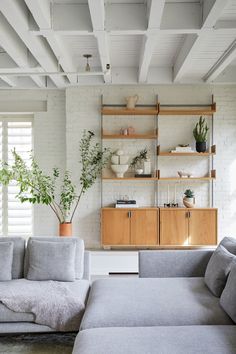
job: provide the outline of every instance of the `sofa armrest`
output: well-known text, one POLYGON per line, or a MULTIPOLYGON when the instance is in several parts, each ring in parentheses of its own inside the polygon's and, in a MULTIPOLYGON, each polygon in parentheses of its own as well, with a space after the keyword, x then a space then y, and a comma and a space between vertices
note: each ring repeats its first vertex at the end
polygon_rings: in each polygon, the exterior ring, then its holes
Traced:
POLYGON ((144 278, 156 278, 179 277, 203 277, 205 273, 206 267, 211 256, 214 250, 159 250, 157 251, 139 251, 139 277, 144 278))
POLYGON ((88 280, 90 280, 90 252, 88 251, 84 251, 84 272, 83 279, 88 280))

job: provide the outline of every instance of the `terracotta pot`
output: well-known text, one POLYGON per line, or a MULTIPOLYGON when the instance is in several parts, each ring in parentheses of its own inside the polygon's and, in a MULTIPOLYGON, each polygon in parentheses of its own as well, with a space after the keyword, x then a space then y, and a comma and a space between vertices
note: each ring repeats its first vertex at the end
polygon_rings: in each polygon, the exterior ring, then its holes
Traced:
POLYGON ((72 223, 66 222, 68 223, 63 223, 59 224, 59 236, 67 237, 71 237, 72 235, 72 223))

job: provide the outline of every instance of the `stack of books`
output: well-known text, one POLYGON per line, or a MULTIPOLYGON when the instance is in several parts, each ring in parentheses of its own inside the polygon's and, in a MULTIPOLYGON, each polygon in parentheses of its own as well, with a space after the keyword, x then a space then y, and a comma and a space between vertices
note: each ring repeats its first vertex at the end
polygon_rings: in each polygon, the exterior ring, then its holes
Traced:
POLYGON ((178 146, 173 150, 171 150, 171 153, 193 153, 194 151, 190 146, 182 147, 178 146))
POLYGON ((137 208, 138 206, 135 200, 117 200, 115 206, 117 208, 137 208))

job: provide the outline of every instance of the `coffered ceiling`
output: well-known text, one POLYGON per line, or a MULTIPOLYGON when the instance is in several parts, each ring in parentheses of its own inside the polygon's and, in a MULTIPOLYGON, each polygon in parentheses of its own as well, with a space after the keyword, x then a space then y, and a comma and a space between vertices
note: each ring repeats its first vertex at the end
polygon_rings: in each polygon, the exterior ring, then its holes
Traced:
POLYGON ((64 88, 70 86, 98 84, 122 84, 213 83, 236 83, 236 0, 92 0, 0 0, 0 88, 49 88, 53 87, 64 88), (89 61, 91 71, 85 71, 86 59, 83 54, 91 54, 89 61))

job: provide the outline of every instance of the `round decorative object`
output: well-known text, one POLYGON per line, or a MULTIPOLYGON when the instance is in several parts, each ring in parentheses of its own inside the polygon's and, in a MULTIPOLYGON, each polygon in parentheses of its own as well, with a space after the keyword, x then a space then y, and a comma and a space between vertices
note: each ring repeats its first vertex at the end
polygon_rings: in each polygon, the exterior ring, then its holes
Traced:
POLYGON ((196 151, 200 153, 202 153, 206 152, 206 142, 196 142, 196 151))
POLYGON ((137 169, 135 170, 136 174, 141 175, 143 173, 143 169, 139 168, 141 169, 137 169))
POLYGON ((183 203, 186 208, 194 208, 195 206, 195 198, 191 198, 185 197, 183 199, 183 203))

